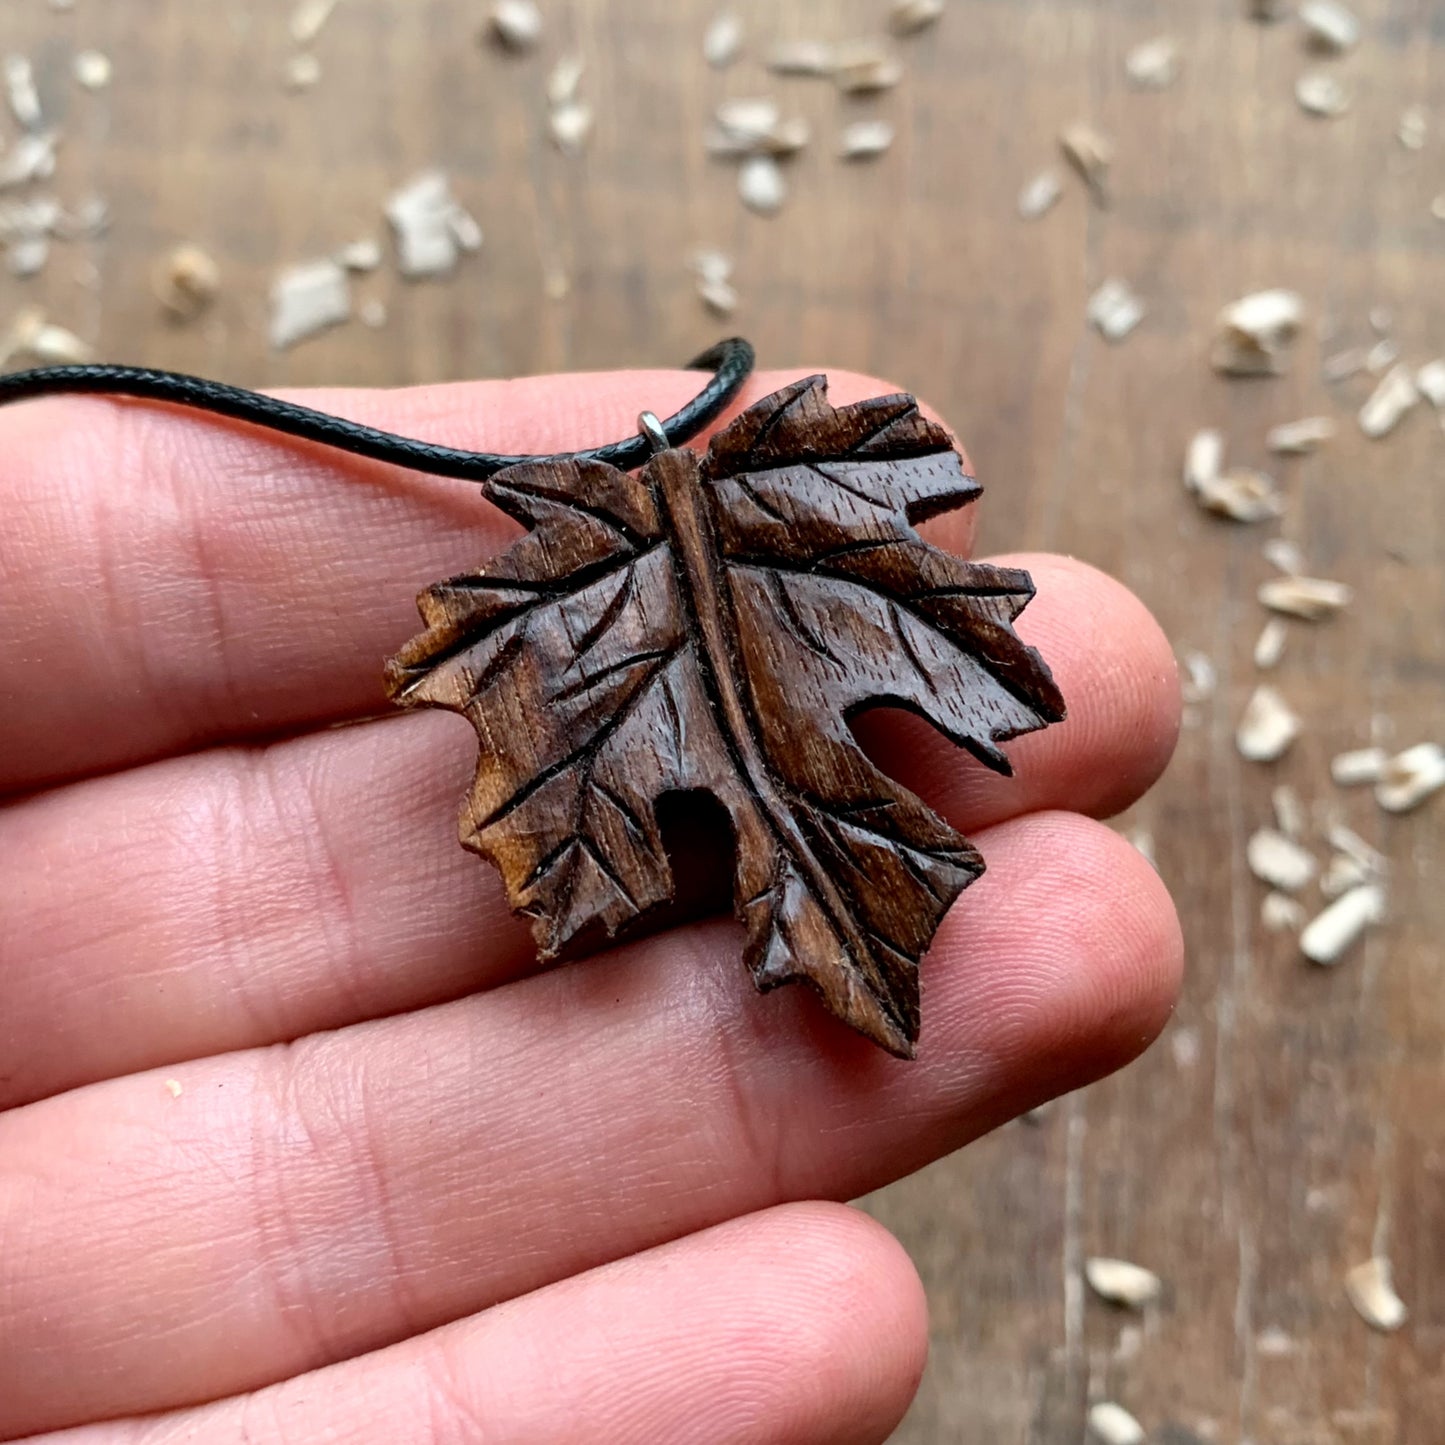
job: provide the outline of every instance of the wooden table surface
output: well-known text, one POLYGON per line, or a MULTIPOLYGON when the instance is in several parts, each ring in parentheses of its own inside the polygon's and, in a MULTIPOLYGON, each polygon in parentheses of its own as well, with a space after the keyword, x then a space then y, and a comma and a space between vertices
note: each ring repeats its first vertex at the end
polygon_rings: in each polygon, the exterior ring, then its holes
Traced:
MULTIPOLYGON (((1445 186, 1445 19, 1425 0, 1358 0, 1363 43, 1338 62, 1307 57, 1294 26, 1249 23, 1240 0, 955 0, 936 31, 905 43, 906 83, 876 101, 842 102, 824 82, 766 78, 753 57, 718 75, 699 58, 708 4, 679 0, 552 0, 542 53, 512 58, 476 44, 477 0, 343 0, 317 43, 321 84, 287 93, 287 3, 78 0, 70 14, 8 0, 0 48, 33 56, 47 113, 63 126, 61 192, 104 195, 113 219, 104 239, 61 247, 37 280, 0 279, 0 319, 32 300, 113 358, 190 369, 248 384, 394 383, 680 360, 733 327, 755 339, 767 364, 856 367, 921 392, 957 427, 987 485, 985 545, 1060 548, 1116 573, 1150 602, 1179 647, 1212 660, 1218 688, 1195 704, 1171 774, 1125 823, 1150 834, 1188 933, 1190 975, 1176 1021, 1142 1062, 868 1201, 913 1251, 933 1299, 933 1363, 901 1442, 1077 1442, 1089 1400, 1117 1398, 1165 1445, 1436 1445, 1445 1435, 1445 896, 1440 884, 1444 799, 1398 819, 1330 785, 1327 759, 1349 746, 1439 738, 1445 713, 1445 436, 1426 407, 1378 443, 1352 422, 1366 383, 1322 381, 1322 355, 1373 338, 1368 315, 1382 306, 1407 358, 1445 352, 1445 228, 1429 207, 1445 186), (443 165, 487 232, 484 249, 444 282, 401 284, 390 266, 360 286, 390 308, 384 328, 350 324, 277 357, 265 345, 266 291, 276 268, 380 231, 379 204, 389 189, 429 165, 443 165), (1333 971, 1305 964, 1292 936, 1265 933, 1242 853, 1279 780, 1348 822, 1391 857, 1391 918, 1333 971), (1265 535, 1297 541, 1315 572, 1351 583, 1358 601, 1333 623, 1294 626, 1276 681, 1306 720, 1301 742, 1275 767, 1242 763, 1231 733, 1252 686, 1265 535), (1341 418, 1339 439, 1313 458, 1276 464, 1289 504, 1277 528, 1230 527, 1195 510, 1177 481, 1190 432, 1219 425, 1237 462, 1264 465, 1267 426, 1320 411, 1341 418), (811 118, 821 139, 790 168, 791 203, 772 220, 742 210, 729 167, 704 156, 700 135, 718 98, 764 91, 811 118), (1298 289, 1312 319, 1287 378, 1226 382, 1206 363, 1211 322, 1222 303, 1266 285, 1298 289), (1055 158, 1060 127, 1087 118, 1117 142, 1107 211, 1071 180, 1056 211, 1029 225, 1014 214, 1020 184, 1055 158), (178 241, 200 242, 222 263, 225 292, 212 314, 189 328, 164 322, 149 290, 155 257, 178 241), (542 85, 549 61, 572 46, 585 55, 598 129, 584 157, 562 157, 547 140, 542 85), (1078 1272, 1094 1253, 1145 1262, 1165 1278, 1163 1302, 1133 1318, 1086 1297, 1078 1272), (1397 1335, 1374 1334, 1346 1303, 1343 1273, 1374 1253, 1388 1254, 1412 1317, 1397 1335), (1149 306, 1141 328, 1113 347, 1084 324, 1086 298, 1109 275, 1127 278, 1149 306), (732 252, 742 304, 731 327, 702 310, 686 260, 700 244, 732 252), (1183 78, 1164 94, 1129 90, 1122 65, 1129 46, 1164 31, 1183 44, 1183 78), (840 116, 894 119, 896 149, 875 164, 845 166, 831 154, 840 116), (1292 98, 1297 75, 1320 63, 1349 79, 1354 105, 1340 120, 1308 119, 1292 98), (114 84, 90 95, 69 79, 73 53, 86 46, 111 55, 114 84), (1411 153, 1394 135, 1402 109, 1415 102, 1432 115, 1425 148, 1411 153)), ((754 39, 877 32, 884 0, 739 4, 754 39)))

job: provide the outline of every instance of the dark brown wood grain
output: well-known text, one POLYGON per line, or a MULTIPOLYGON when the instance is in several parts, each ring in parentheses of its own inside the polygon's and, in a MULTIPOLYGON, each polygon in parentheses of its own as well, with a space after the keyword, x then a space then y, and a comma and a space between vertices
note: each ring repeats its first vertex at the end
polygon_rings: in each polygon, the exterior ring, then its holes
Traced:
POLYGON ((923 418, 911 396, 885 397, 834 410, 817 375, 761 400, 718 435, 702 458, 689 449, 662 450, 635 478, 601 463, 559 460, 510 467, 482 486, 486 497, 532 530, 489 566, 430 587, 419 600, 426 629, 387 666, 388 691, 399 704, 453 708, 474 723, 482 747, 477 778, 462 810, 462 843, 499 866, 513 910, 532 919, 541 957, 556 960, 638 928, 674 896, 673 876, 656 807, 669 794, 707 793, 727 812, 736 849, 734 907, 746 930, 745 956, 759 990, 806 981, 838 1017, 896 1055, 911 1058, 919 1031, 919 964, 948 906, 985 866, 970 843, 864 757, 848 726, 860 709, 885 704, 915 710, 993 770, 1010 771, 998 743, 1062 719, 1065 708, 1046 666, 1009 625, 1034 593, 1027 572, 963 561, 922 541, 913 523, 972 501, 980 493, 943 429, 923 418))

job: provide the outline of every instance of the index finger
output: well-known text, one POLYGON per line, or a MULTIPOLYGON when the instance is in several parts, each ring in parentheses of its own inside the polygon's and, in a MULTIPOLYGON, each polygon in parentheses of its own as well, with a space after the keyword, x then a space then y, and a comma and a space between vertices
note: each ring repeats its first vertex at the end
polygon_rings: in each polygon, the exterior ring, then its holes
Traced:
MULTIPOLYGON (((467 483, 429 477, 206 416, 169 408, 88 397, 40 401, 0 411, 0 789, 25 789, 141 762, 224 740, 299 729, 386 710, 380 663, 417 629, 413 598, 426 584, 477 566, 518 530, 467 483)), ((659 371, 556 376, 383 391, 306 392, 306 404, 400 433, 465 448, 547 455, 630 436, 641 409, 670 413, 700 389, 697 372, 659 371)), ((870 377, 832 372, 831 400, 843 404, 897 389, 870 377)), ((720 424, 801 373, 770 372, 753 377, 720 424)), ((952 539, 967 539, 972 523, 961 518, 947 528, 952 539)))

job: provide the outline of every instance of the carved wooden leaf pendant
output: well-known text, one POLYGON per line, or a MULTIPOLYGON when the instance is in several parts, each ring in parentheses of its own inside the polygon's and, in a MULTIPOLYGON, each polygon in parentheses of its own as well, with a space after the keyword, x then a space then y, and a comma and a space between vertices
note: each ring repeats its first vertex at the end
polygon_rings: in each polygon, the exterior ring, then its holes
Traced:
POLYGON ((747 931, 746 961, 760 990, 799 980, 812 984, 834 1013, 896 1055, 911 1057, 919 1026, 919 962, 949 904, 984 868, 972 845, 864 757, 848 719, 869 704, 915 710, 991 768, 1010 771, 997 743, 1064 717, 1063 702, 1044 662, 1009 625, 1034 593, 1028 573, 962 561, 923 542, 913 524, 978 496, 944 430, 922 418, 912 397, 892 396, 834 410, 818 375, 765 398, 716 437, 705 456, 679 449, 657 454, 635 478, 603 464, 565 460, 518 464, 484 483, 486 497, 531 530, 491 564, 426 589, 418 601, 427 629, 387 665, 388 691, 399 704, 454 708, 472 721, 481 741, 479 770, 462 812, 462 842, 500 868, 513 909, 529 916, 544 960, 600 942, 672 897, 672 875, 654 808, 664 793, 703 789, 724 807, 735 831, 735 908, 747 931))

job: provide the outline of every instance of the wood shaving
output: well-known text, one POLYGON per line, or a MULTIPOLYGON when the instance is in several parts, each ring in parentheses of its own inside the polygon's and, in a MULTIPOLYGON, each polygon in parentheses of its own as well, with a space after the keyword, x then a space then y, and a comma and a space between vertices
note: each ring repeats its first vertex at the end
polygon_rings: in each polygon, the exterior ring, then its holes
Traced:
POLYGON ((153 274, 153 289, 162 306, 177 319, 191 320, 207 309, 214 301, 220 290, 220 270, 214 259, 199 246, 184 243, 162 257, 153 274))
POLYGON ((9 106, 17 122, 25 129, 31 131, 39 129, 42 119, 41 107, 30 61, 25 55, 11 54, 5 57, 3 63, 3 78, 9 106))
POLYGON ((1331 778, 1336 784, 1343 787, 1374 784, 1382 777, 1389 757, 1382 747, 1371 747, 1346 752, 1335 756, 1330 763, 1331 778))
POLYGON ((1301 722, 1276 689, 1267 685, 1260 685, 1249 699, 1236 732, 1236 746, 1242 757, 1252 762, 1272 762, 1283 756, 1298 737, 1301 729, 1301 722))
POLYGON ((945 0, 894 0, 889 17, 889 25, 894 34, 908 36, 916 34, 934 24, 943 17, 946 7, 945 0))
POLYGON ((1146 1438, 1144 1430, 1135 1417, 1117 1403, 1105 1401, 1094 1404, 1088 1411, 1088 1427, 1093 1436, 1104 1445, 1142 1445, 1146 1438))
POLYGON ((347 270, 364 273, 373 271, 379 268, 384 258, 382 245, 375 238, 367 237, 347 244, 336 251, 334 259, 347 270))
POLYGON ((824 78, 832 75, 835 67, 835 52, 833 47, 824 42, 809 40, 777 42, 770 46, 766 58, 767 68, 777 74, 784 75, 824 78))
POLYGON ((352 307, 349 280, 346 270, 329 257, 289 267, 276 278, 271 291, 270 345, 277 350, 284 350, 311 336, 350 319, 352 307))
POLYGON ((1366 436, 1372 439, 1379 439, 1389 434, 1421 399, 1414 375, 1408 366, 1401 364, 1391 369, 1384 377, 1359 413, 1359 423, 1366 436))
POLYGON ((1224 438, 1220 431, 1212 429, 1198 431, 1192 438, 1186 453, 1183 476, 1186 490, 1194 494, 1201 493, 1220 477, 1224 458, 1224 438))
POLYGON ((1330 966, 1337 963, 1369 927, 1381 921, 1385 910, 1384 890, 1377 884, 1365 884, 1351 889, 1333 902, 1307 925, 1300 936, 1300 947, 1305 957, 1316 964, 1330 966))
POLYGON ((1287 368, 1290 351, 1300 332, 1305 316, 1304 302, 1296 292, 1283 289, 1272 289, 1248 295, 1224 308, 1218 316, 1211 360, 1216 370, 1229 375, 1270 375, 1283 373, 1287 368))
POLYGON ((1180 662, 1183 675, 1180 684, 1182 700, 1192 705, 1206 701, 1214 695, 1217 687, 1217 672, 1211 659, 1205 654, 1196 650, 1190 650, 1181 655, 1180 662))
POLYGON ((902 62, 882 48, 870 42, 860 42, 853 45, 838 48, 833 54, 832 78, 839 89, 846 94, 868 94, 895 87, 903 79, 904 69, 902 62))
POLYGON ((585 70, 585 63, 581 57, 575 54, 561 56, 549 73, 546 85, 546 95, 549 106, 555 108, 563 106, 576 99, 585 70))
POLYGON ((793 154, 807 145, 811 137, 811 128, 804 117, 782 118, 776 102, 763 98, 747 98, 721 102, 715 113, 715 123, 706 140, 708 153, 725 158, 740 158, 761 154, 784 156, 793 154))
POLYGON ((112 64, 108 56, 96 50, 85 50, 78 53, 74 58, 72 70, 77 83, 87 90, 98 91, 108 86, 112 78, 112 64))
POLYGON ((475 250, 481 243, 480 227, 453 197, 446 174, 438 170, 423 172, 393 193, 386 202, 385 214, 394 231, 402 275, 411 278, 445 275, 454 268, 461 250, 475 250))
POLYGON ((1065 157, 1084 181, 1091 194, 1102 205, 1107 201, 1107 179, 1114 156, 1114 147, 1111 141, 1087 123, 1077 122, 1066 128, 1060 137, 1059 144, 1065 157))
POLYGON ((1445 359, 1436 359, 1422 366, 1416 374, 1415 383, 1419 393, 1437 409, 1445 408, 1445 359))
POLYGON ((1408 1310, 1394 1289, 1390 1262, 1382 1257, 1376 1257, 1349 1270, 1345 1277, 1345 1287, 1348 1298, 1357 1312, 1372 1327, 1385 1332, 1397 1331, 1408 1319, 1408 1310))
POLYGON ((183 1084, 177 1079, 173 1078, 169 1078, 164 1081, 167 1091, 173 1098, 177 1098, 181 1097, 184 1091, 183 1084))
POLYGON ((1322 368, 1322 373, 1326 381, 1335 382, 1346 380, 1366 369, 1369 353, 1365 348, 1351 348, 1333 354, 1325 359, 1322 368))
POLYGON ((1280 618, 1271 618, 1266 622, 1257 639, 1253 651, 1253 662, 1257 669, 1270 670, 1278 666, 1283 657, 1288 637, 1288 631, 1285 623, 1280 618))
POLYGON ((1311 48, 1333 54, 1342 54, 1353 48, 1360 40, 1360 25, 1353 13, 1337 0, 1305 0, 1297 14, 1305 33, 1306 42, 1311 48))
POLYGON ((1333 854, 1320 880, 1320 891, 1326 898, 1335 899, 1365 883, 1371 882, 1374 875, 1357 861, 1344 854, 1333 854))
POLYGON ((1130 50, 1125 61, 1125 73, 1130 85, 1139 90, 1164 90, 1172 86, 1178 78, 1182 67, 1182 56, 1178 40, 1166 36, 1147 41, 1130 50))
POLYGON ((1428 134, 1429 121, 1427 111, 1421 105, 1412 105, 1402 112, 1397 128, 1397 137, 1401 145, 1408 150, 1418 151, 1424 148, 1428 134))
POLYGON ((1306 810, 1295 789, 1290 784, 1279 784, 1271 792, 1271 804, 1278 830, 1287 837, 1296 840, 1304 835, 1307 824, 1306 810))
POLYGON ((1311 71, 1301 76, 1296 83, 1295 91, 1297 102, 1306 113, 1319 118, 1336 118, 1346 113, 1352 102, 1351 94, 1343 82, 1332 73, 1323 71, 1311 71))
POLYGON ((7 332, 0 336, 0 368, 5 366, 18 357, 28 357, 41 364, 79 364, 92 361, 95 354, 89 345, 67 329, 49 322, 38 307, 25 307, 14 318, 7 332))
POLYGON ((6 151, 0 153, 0 190, 40 180, 47 180, 53 177, 56 165, 55 150, 58 137, 55 131, 23 135, 6 151))
POLYGON ((1284 932, 1297 933, 1305 926, 1307 915, 1304 906, 1297 900, 1276 890, 1266 894, 1261 904, 1261 922, 1266 929, 1272 932, 1284 932))
POLYGON ((1057 173, 1051 170, 1044 170, 1030 179, 1020 191, 1017 203, 1018 215, 1025 220, 1033 220, 1042 217, 1058 202, 1062 194, 1062 183, 1057 173))
POLYGON ((892 146, 895 136, 895 130, 891 122, 881 119, 855 121, 844 127, 840 147, 840 157, 846 160, 870 159, 882 155, 892 146))
POLYGON ((1316 416, 1274 426, 1267 435, 1267 446, 1273 453, 1295 455, 1307 454, 1335 437, 1337 429, 1334 419, 1324 416, 1316 416))
POLYGON ((734 12, 724 11, 715 16, 706 29, 703 41, 703 53, 706 64, 715 69, 724 69, 736 61, 743 47, 744 33, 742 22, 734 12))
POLYGON ((1378 342, 1367 351, 1365 358, 1365 369, 1375 375, 1381 375, 1397 362, 1400 354, 1399 346, 1393 339, 1385 338, 1378 342))
POLYGON ((1384 877, 1388 871, 1388 860, 1354 831, 1342 823, 1334 823, 1327 830, 1327 840, 1332 848, 1356 862, 1368 877, 1384 877))
POLYGON ((1299 576, 1285 576, 1265 581, 1258 589, 1258 600, 1270 610, 1306 620, 1317 621, 1333 616, 1350 603, 1354 594, 1349 586, 1332 580, 1299 576))
POLYGON ((38 274, 44 267, 49 257, 50 247, 49 238, 43 235, 34 235, 16 238, 9 243, 6 250, 6 266, 11 275, 21 279, 38 274))
POLYGON ((284 78, 288 89, 299 92, 314 88, 321 81, 322 73, 320 61, 315 55, 308 52, 303 52, 291 56, 287 62, 284 78))
POLYGON ((1255 523, 1278 518, 1284 512, 1284 501, 1271 477, 1261 472, 1244 468, 1233 468, 1202 484, 1196 490, 1196 499, 1205 510, 1241 523, 1255 523))
POLYGON ((1162 1283, 1158 1275, 1143 1267, 1127 1261, 1104 1257, 1091 1257, 1085 1261, 1084 1273, 1087 1283, 1099 1297, 1111 1303, 1137 1309, 1157 1299, 1162 1291, 1162 1283))
POLYGON ((300 0, 292 12, 290 20, 290 35, 296 44, 302 46, 310 45, 317 38, 336 8, 337 0, 300 0))
POLYGON ((542 13, 534 0, 498 0, 491 9, 488 19, 489 34, 506 49, 521 52, 534 48, 541 39, 544 26, 542 13))
POLYGON ((718 128, 723 132, 750 146, 758 146, 780 124, 781 112, 776 101, 766 97, 740 97, 722 101, 716 108, 714 114, 718 128))
POLYGON ((1417 807, 1445 786, 1445 749, 1434 743, 1427 742, 1412 747, 1389 759, 1375 790, 1376 800, 1381 807, 1392 813, 1404 813, 1417 807))
POLYGON ((731 315, 738 305, 738 295, 731 282, 733 263, 730 257, 717 250, 705 249, 695 253, 692 259, 692 266, 697 276, 699 296, 711 311, 722 316, 731 315))
POLYGON ((1089 300, 1087 311, 1088 320, 1106 340, 1113 342, 1122 340, 1139 325, 1145 314, 1145 307, 1126 282, 1117 278, 1110 278, 1103 283, 1089 300))
POLYGON ((1256 878, 1283 893, 1294 893, 1307 885, 1318 874, 1318 863, 1314 856, 1298 842, 1273 829, 1264 828, 1256 831, 1248 841, 1246 849, 1247 865, 1256 878))
POLYGON ((787 197, 787 184, 780 167, 772 155, 760 154, 746 157, 739 171, 738 184, 739 194, 745 205, 758 214, 771 215, 780 210, 787 197))
POLYGON ((573 157, 582 153, 591 134, 594 123, 594 113, 590 104, 582 100, 573 100, 552 109, 549 116, 549 126, 552 139, 560 151, 573 157))
POLYGON ((1284 538, 1277 537, 1267 540, 1262 549, 1262 555, 1268 563, 1286 576, 1298 576, 1303 574, 1305 565, 1302 552, 1296 544, 1284 538))

